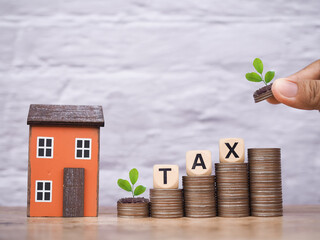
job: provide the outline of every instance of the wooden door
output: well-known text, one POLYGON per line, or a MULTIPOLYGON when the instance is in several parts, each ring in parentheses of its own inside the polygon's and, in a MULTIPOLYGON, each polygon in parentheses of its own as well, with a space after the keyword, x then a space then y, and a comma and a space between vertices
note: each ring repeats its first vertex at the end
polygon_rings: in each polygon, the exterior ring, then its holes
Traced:
POLYGON ((63 196, 63 216, 66 217, 83 217, 84 215, 84 168, 64 168, 64 173, 63 196))

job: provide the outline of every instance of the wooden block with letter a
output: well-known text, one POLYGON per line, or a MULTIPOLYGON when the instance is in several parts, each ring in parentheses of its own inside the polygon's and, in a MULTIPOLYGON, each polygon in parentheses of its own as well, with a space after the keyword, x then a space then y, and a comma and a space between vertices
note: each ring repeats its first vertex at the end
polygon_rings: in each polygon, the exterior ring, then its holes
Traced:
POLYGON ((66 217, 83 217, 84 215, 84 168, 64 168, 64 173, 63 196, 63 216, 66 217))
POLYGON ((188 176, 210 176, 212 173, 212 165, 211 152, 207 150, 195 150, 191 151, 186 152, 186 172, 188 176))

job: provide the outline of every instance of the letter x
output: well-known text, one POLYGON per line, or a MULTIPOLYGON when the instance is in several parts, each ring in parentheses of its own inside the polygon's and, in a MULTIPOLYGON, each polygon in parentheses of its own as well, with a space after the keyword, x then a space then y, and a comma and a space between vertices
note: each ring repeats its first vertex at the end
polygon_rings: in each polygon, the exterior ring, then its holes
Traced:
POLYGON ((235 142, 233 146, 231 147, 229 143, 225 143, 226 146, 228 147, 229 151, 227 155, 226 154, 226 158, 229 158, 231 154, 233 154, 235 158, 239 158, 238 154, 235 152, 235 149, 238 144, 238 142, 235 142))

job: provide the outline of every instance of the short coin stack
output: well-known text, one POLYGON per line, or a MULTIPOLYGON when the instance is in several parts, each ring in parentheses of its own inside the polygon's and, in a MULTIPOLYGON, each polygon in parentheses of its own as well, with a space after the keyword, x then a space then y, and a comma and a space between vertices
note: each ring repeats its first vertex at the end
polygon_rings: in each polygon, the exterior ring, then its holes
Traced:
POLYGON ((281 153, 279 148, 253 148, 248 150, 248 156, 250 172, 250 188, 251 208, 252 216, 270 217, 275 216, 282 216, 283 212, 282 205, 282 194, 281 171, 281 153))
POLYGON ((186 217, 193 217, 197 218, 206 217, 212 217, 216 216, 216 212, 215 189, 215 180, 214 182, 215 177, 213 175, 209 176, 183 176, 183 190, 184 194, 185 214, 186 217))
POLYGON ((245 217, 250 215, 249 202, 249 196, 248 173, 248 167, 247 163, 216 163, 215 166, 216 178, 217 190, 218 212, 218 216, 225 217, 245 217))
POLYGON ((160 218, 176 218, 183 217, 183 196, 182 189, 150 189, 151 214, 151 217, 160 218))
POLYGON ((129 217, 136 218, 149 217, 149 200, 144 198, 121 198, 117 203, 117 213, 118 217, 129 217))

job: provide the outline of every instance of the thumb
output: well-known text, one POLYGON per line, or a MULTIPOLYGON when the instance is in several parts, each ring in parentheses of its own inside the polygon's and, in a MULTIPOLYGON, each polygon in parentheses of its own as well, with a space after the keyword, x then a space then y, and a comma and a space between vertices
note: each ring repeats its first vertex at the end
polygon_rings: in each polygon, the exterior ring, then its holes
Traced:
POLYGON ((320 80, 311 80, 301 79, 297 81, 287 78, 280 78, 275 81, 272 86, 272 91, 274 96, 278 101, 291 107, 300 109, 313 110, 315 109, 320 110, 320 80))

